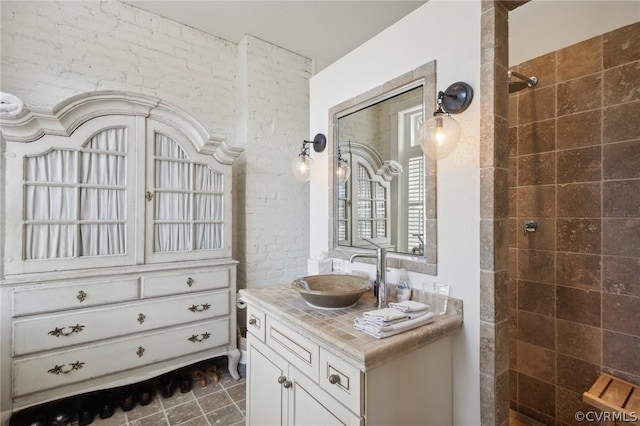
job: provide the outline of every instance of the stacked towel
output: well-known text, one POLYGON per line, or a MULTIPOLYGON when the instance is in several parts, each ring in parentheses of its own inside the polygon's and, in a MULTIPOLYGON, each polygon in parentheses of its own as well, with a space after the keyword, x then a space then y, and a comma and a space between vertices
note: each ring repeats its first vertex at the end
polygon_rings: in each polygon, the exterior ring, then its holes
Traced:
POLYGON ((377 338, 384 338, 433 322, 435 315, 429 311, 428 305, 413 301, 406 301, 399 303, 391 303, 389 308, 364 312, 362 318, 356 318, 354 321, 354 328, 377 338))

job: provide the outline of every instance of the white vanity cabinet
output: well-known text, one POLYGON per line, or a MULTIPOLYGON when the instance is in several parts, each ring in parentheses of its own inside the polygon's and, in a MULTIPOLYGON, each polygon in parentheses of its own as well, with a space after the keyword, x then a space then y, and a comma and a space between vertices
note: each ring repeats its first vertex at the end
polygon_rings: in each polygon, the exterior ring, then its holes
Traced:
MULTIPOLYGON (((330 393, 322 389, 318 383, 318 368, 320 361, 318 345, 278 323, 268 318, 266 326, 267 345, 251 330, 248 336, 247 421, 249 425, 263 426, 284 425, 307 425, 316 424, 325 426, 340 425, 360 425, 364 422, 360 415, 346 408, 330 393), (302 373, 296 366, 307 370, 307 374, 302 373), (309 372, 314 378, 308 377, 309 372)), ((359 387, 360 372, 356 370, 356 377, 352 378, 352 386, 359 387)), ((255 329, 255 323, 249 325, 249 330, 255 329)), ((250 317, 256 311, 250 308, 250 317)))
POLYGON ((83 392, 140 381, 198 361, 227 354, 232 375, 238 378, 235 315, 236 262, 231 257, 231 164, 240 151, 208 135, 204 128, 187 114, 156 99, 117 92, 100 92, 67 99, 49 113, 27 111, 18 117, 2 118, 3 197, 1 224, 3 262, 0 267, 1 339, 0 359, 2 423, 16 409, 83 392))
POLYGON ((352 329, 353 319, 371 307, 367 305, 328 314, 312 312, 289 286, 276 286, 272 288, 241 290, 242 298, 248 302, 247 422, 248 426, 275 425, 348 425, 372 426, 405 425, 444 426, 452 424, 452 379, 451 342, 448 333, 458 329, 462 322, 461 314, 441 317, 434 324, 386 339, 378 340, 352 329))

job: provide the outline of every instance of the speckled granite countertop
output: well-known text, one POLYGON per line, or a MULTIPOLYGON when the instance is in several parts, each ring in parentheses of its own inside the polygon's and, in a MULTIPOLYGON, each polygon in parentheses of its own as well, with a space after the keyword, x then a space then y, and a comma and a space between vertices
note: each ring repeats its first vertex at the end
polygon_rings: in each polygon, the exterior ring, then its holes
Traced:
MULTIPOLYGON (((375 309, 376 300, 372 292, 367 292, 354 307, 338 310, 323 310, 310 307, 290 284, 284 284, 260 288, 243 289, 239 292, 243 300, 268 314, 299 333, 310 337, 331 348, 338 354, 358 366, 363 371, 367 371, 434 341, 441 339, 460 329, 463 321, 462 300, 448 297, 447 314, 436 317, 433 323, 416 328, 381 340, 354 329, 354 319, 361 316, 363 312, 375 309)), ((414 289, 413 299, 424 302, 426 295, 414 289)))

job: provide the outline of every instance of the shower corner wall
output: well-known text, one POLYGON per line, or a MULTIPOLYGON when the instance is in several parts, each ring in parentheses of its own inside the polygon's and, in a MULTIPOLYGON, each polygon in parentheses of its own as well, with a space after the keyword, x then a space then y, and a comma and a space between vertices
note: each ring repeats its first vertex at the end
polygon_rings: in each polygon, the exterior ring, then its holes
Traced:
POLYGON ((520 64, 512 68, 524 75, 538 77, 538 86, 509 95, 509 164, 508 168, 509 218, 509 373, 511 408, 546 424, 574 424, 575 412, 593 409, 582 402, 582 395, 603 371, 640 385, 640 274, 640 104, 640 23, 635 23, 520 64), (535 232, 524 232, 522 226, 526 220, 535 220, 539 226, 535 232))

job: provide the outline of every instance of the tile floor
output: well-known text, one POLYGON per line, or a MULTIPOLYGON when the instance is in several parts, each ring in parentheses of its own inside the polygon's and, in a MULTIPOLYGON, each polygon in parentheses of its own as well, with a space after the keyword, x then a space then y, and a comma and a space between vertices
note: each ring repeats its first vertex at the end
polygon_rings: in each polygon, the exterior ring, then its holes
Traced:
MULTIPOLYGON (((213 383, 208 373, 208 386, 202 387, 195 380, 190 392, 182 394, 178 388, 171 398, 164 399, 157 393, 150 404, 146 406, 137 405, 131 410, 124 413, 119 407, 111 418, 101 420, 97 415, 92 425, 98 426, 172 426, 176 425, 185 426, 245 426, 245 421, 246 381, 243 377, 239 380, 233 379, 225 368, 218 371, 219 383, 213 383)), ((71 424, 77 426, 77 420, 71 424)))

